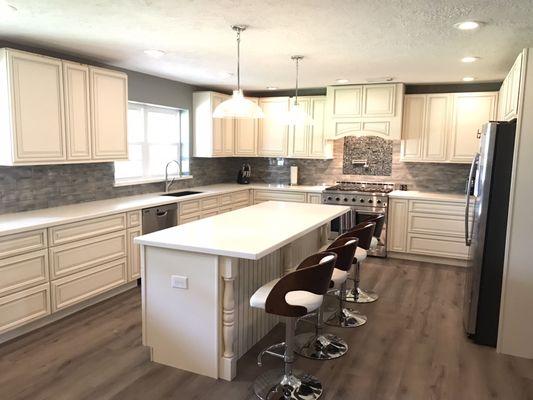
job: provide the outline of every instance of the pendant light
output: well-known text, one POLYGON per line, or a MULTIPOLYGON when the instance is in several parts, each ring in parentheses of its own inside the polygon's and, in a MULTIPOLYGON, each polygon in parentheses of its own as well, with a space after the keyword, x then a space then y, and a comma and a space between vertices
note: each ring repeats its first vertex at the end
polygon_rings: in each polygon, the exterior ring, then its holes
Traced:
POLYGON ((232 25, 231 28, 237 32, 237 90, 234 90, 231 98, 219 104, 215 109, 213 113, 213 118, 236 118, 240 119, 263 118, 264 114, 260 107, 255 103, 245 98, 244 97, 242 89, 240 87, 240 34, 248 27, 245 25, 232 25))
POLYGON ((299 61, 303 59, 304 57, 300 55, 295 55, 290 58, 295 61, 296 67, 296 77, 295 92, 294 101, 289 111, 282 116, 282 123, 286 125, 295 126, 311 125, 315 123, 313 120, 300 105, 298 102, 298 89, 299 67, 299 61))

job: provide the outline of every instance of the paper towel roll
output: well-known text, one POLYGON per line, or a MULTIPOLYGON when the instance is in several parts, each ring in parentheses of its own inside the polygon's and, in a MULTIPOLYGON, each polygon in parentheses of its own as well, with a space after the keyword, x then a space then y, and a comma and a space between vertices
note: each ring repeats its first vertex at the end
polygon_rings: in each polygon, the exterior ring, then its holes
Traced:
POLYGON ((298 183, 298 167, 296 166, 291 166, 290 169, 290 185, 297 185, 298 183))

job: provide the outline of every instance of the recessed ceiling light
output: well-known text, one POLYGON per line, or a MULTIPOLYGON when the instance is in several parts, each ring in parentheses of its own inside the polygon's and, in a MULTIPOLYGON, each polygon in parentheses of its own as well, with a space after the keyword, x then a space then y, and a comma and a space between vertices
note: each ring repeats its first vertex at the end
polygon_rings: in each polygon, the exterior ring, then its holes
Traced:
POLYGON ((478 58, 480 57, 471 56, 467 56, 465 57, 464 57, 460 60, 464 63, 472 63, 480 59, 478 58))
POLYGON ((271 91, 279 89, 277 88, 279 87, 269 86, 268 85, 267 90, 271 90, 271 91))
POLYGON ((146 49, 148 50, 144 50, 144 53, 149 56, 155 58, 160 58, 166 54, 166 52, 161 50, 155 49, 146 49))
POLYGON ((223 71, 222 71, 218 73, 218 76, 221 78, 226 79, 231 77, 235 74, 229 72, 223 71))
POLYGON ((454 28, 461 30, 473 30, 478 28, 484 24, 483 22, 477 21, 465 21, 458 23, 454 24, 454 28))
POLYGON ((347 79, 336 79, 336 83, 342 84, 347 83, 350 81, 347 79))
POLYGON ((476 79, 473 77, 463 77, 462 80, 466 82, 473 81, 476 79))
POLYGON ((18 9, 14 6, 8 3, 4 0, 0 0, 0 12, 5 12, 9 13, 18 11, 18 9))

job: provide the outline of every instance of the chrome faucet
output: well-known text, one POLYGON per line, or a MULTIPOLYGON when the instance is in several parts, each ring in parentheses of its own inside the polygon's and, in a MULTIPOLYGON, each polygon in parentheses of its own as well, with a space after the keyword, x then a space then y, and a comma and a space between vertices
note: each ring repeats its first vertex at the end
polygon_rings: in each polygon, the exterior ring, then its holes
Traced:
POLYGON ((165 192, 168 192, 172 184, 174 183, 175 179, 173 176, 169 183, 168 176, 168 168, 171 163, 176 163, 178 167, 178 177, 181 177, 181 165, 179 161, 177 160, 171 160, 166 164, 165 171, 165 192))

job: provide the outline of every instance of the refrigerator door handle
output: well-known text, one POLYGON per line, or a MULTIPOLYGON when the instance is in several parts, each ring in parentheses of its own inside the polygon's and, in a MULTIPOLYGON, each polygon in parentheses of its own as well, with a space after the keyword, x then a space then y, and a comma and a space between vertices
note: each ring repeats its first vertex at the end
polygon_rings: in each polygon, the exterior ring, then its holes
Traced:
POLYGON ((472 242, 471 236, 469 237, 470 230, 469 227, 470 200, 470 190, 472 186, 472 181, 474 177, 480 154, 476 153, 471 165, 469 176, 466 186, 465 217, 465 242, 466 246, 470 246, 472 242))

